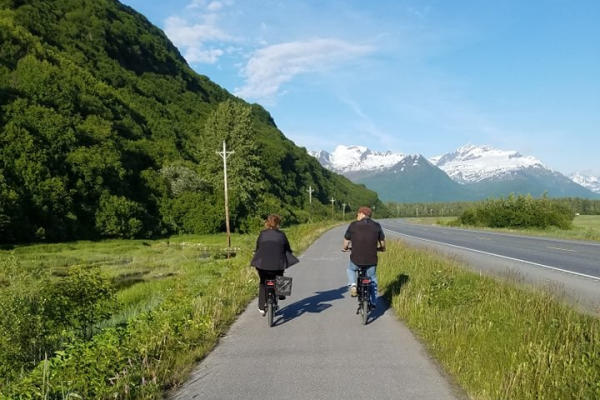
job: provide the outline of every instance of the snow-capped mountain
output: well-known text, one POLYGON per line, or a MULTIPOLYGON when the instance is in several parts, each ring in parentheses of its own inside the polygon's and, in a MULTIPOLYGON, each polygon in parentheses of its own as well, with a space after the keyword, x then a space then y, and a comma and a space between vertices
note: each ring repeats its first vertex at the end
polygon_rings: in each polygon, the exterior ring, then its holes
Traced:
POLYGON ((431 158, 430 161, 443 170, 454 180, 462 184, 476 183, 488 180, 494 180, 507 178, 525 169, 544 169, 548 170, 541 161, 531 156, 524 156, 515 151, 509 151, 496 149, 489 146, 481 146, 467 145, 458 149, 454 152, 431 158))
POLYGON ((576 183, 596 193, 600 193, 600 177, 592 175, 592 174, 584 172, 576 172, 568 176, 570 179, 576 183))
POLYGON ((325 168, 342 174, 354 182, 364 184, 369 188, 376 191, 383 200, 410 202, 431 201, 458 201, 484 199, 490 197, 505 197, 512 193, 540 196, 546 193, 552 197, 569 197, 598 198, 599 194, 593 192, 558 172, 548 168, 539 160, 532 156, 524 156, 517 152, 497 149, 489 146, 464 146, 451 153, 427 159, 420 155, 408 155, 390 152, 375 152, 363 146, 350 146, 338 145, 332 154, 323 151, 310 152, 325 168))
POLYGON ((405 155, 400 153, 384 152, 375 152, 363 146, 352 146, 338 145, 332 153, 324 151, 310 151, 309 154, 318 159, 324 167, 342 174, 350 172, 363 171, 373 171, 380 170, 392 167, 403 159, 405 155))
POLYGON ((522 194, 530 194, 534 196, 540 196, 546 193, 552 197, 574 197, 593 198, 598 196, 586 188, 574 182, 562 174, 547 167, 539 160, 532 156, 524 156, 516 151, 501 150, 488 146, 480 146, 466 145, 451 153, 432 158, 431 161, 448 174, 452 179, 468 188, 482 198, 489 197, 507 196, 511 193, 522 194))
POLYGON ((363 183, 369 188, 377 192, 382 200, 411 202, 428 201, 443 201, 466 200, 472 199, 472 195, 466 188, 450 179, 445 172, 434 165, 422 155, 405 155, 400 153, 386 152, 375 152, 363 146, 350 146, 338 145, 332 154, 325 151, 312 151, 308 153, 314 156, 327 169, 340 173, 356 183, 363 183))
POLYGON ((434 165, 421 155, 409 155, 390 168, 365 173, 354 172, 345 175, 356 183, 363 183, 369 188, 377 192, 382 200, 387 201, 410 202, 423 202, 469 200, 475 198, 469 189, 450 179, 446 173, 434 165))

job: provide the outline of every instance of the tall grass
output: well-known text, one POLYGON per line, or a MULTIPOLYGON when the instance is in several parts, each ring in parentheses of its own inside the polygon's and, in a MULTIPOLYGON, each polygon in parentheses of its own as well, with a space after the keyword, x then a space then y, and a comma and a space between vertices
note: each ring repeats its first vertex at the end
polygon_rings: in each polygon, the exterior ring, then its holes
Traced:
MULTIPOLYGON (((121 288, 117 294, 121 307, 111 318, 100 323, 96 334, 89 340, 75 340, 44 358, 35 368, 16 371, 16 377, 7 382, 5 377, 0 377, 0 399, 9 398, 31 399, 38 398, 64 398, 65 394, 92 399, 125 398, 160 399, 165 389, 183 382, 193 365, 208 353, 235 318, 257 293, 256 272, 248 266, 256 240, 256 235, 233 235, 231 244, 238 248, 235 258, 207 257, 206 249, 222 248, 226 242, 224 235, 200 236, 187 235, 154 241, 106 241, 18 247, 9 252, 0 252, 0 258, 8 258, 19 263, 19 268, 36 270, 43 266, 53 272, 53 279, 60 280, 64 272, 76 265, 98 265, 121 288), (121 286, 123 280, 129 281, 121 286)), ((329 223, 297 226, 286 230, 293 249, 299 253, 333 224, 329 223)))
POLYGON ((399 242, 391 242, 381 258, 378 274, 381 286, 396 312, 421 339, 443 366, 474 399, 600 399, 600 321, 596 318, 580 314, 560 302, 552 293, 525 287, 517 282, 501 281, 470 272, 455 262, 418 250, 412 249, 399 242))

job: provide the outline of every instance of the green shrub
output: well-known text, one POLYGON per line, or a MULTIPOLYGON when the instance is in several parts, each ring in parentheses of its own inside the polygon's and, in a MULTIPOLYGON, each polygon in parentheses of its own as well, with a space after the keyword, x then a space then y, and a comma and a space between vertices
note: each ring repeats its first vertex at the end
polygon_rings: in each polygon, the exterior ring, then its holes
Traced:
POLYGON ((99 207, 96 213, 96 227, 103 236, 109 237, 132 238, 139 234, 143 228, 142 218, 143 210, 139 204, 122 196, 116 196, 104 193, 100 199, 99 207))
POLYGON ((161 212, 163 216, 163 221, 173 232, 182 233, 209 234, 219 232, 222 228, 224 224, 224 209, 217 206, 215 198, 205 193, 188 191, 181 193, 176 199, 168 199, 164 201, 161 207, 161 212))
POLYGON ((519 195, 519 196, 510 195, 508 198, 492 199, 477 203, 473 207, 466 210, 459 216, 458 222, 465 225, 483 226, 495 228, 511 227, 518 228, 526 228, 531 227, 544 229, 553 226, 563 229, 570 229, 575 215, 571 209, 560 203, 552 201, 545 196, 538 199, 528 196, 519 195))
POLYGON ((115 307, 114 292, 109 280, 102 275, 98 267, 88 268, 81 266, 70 268, 63 279, 52 278, 45 267, 24 268, 15 257, 9 257, 0 261, 0 330, 0 384, 4 379, 9 380, 22 371, 26 371, 34 367, 43 359, 50 356, 73 340, 88 339, 92 336, 94 325, 110 316, 115 307))

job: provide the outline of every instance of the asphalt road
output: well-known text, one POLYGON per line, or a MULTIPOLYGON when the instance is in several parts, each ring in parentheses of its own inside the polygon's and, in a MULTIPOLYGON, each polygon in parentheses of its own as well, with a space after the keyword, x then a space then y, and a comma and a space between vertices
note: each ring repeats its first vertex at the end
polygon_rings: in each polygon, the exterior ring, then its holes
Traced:
POLYGON ((472 230, 413 224, 398 219, 380 220, 388 236, 402 238, 410 243, 436 249, 458 257, 476 269, 505 274, 516 273, 527 281, 537 284, 541 283, 559 288, 563 295, 595 313, 600 311, 600 243, 545 238, 472 230))
POLYGON ((398 321, 383 299, 379 299, 374 318, 365 326, 361 325, 359 316, 355 314, 358 301, 350 297, 346 285, 345 269, 348 262, 348 254, 340 251, 344 227, 338 227, 328 232, 311 246, 300 258, 301 262, 293 267, 286 274, 294 278, 292 295, 280 303, 280 309, 275 318, 276 327, 269 328, 264 317, 258 313, 256 300, 251 303, 213 352, 198 365, 185 385, 169 397, 173 399, 284 399, 289 400, 328 399, 401 399, 438 400, 464 398, 462 391, 450 383, 407 328, 398 321))

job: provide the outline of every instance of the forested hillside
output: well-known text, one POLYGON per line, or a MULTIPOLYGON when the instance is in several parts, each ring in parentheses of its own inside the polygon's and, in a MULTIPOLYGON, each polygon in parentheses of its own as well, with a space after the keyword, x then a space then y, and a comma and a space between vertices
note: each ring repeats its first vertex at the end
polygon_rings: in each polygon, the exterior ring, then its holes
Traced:
POLYGON ((289 223, 306 221, 311 211, 317 216, 329 215, 331 197, 356 207, 362 204, 378 204, 378 210, 385 210, 374 193, 322 168, 316 160, 283 136, 268 113, 260 105, 250 105, 236 98, 207 78, 192 71, 164 34, 132 9, 112 0, 0 0, 0 242, 52 241, 104 237, 145 237, 180 232, 211 233, 223 228, 222 160, 216 153, 224 139, 235 154, 229 158, 232 222, 234 229, 243 231, 253 228, 268 212, 280 212, 289 223), (306 190, 310 184, 315 190, 311 210, 306 190))

